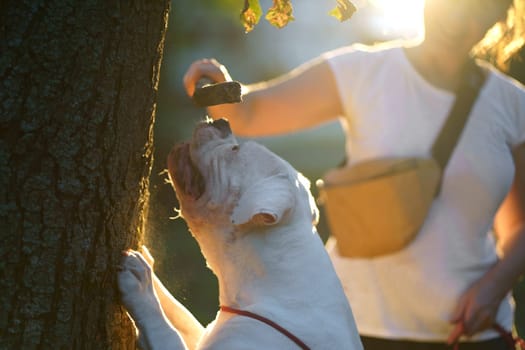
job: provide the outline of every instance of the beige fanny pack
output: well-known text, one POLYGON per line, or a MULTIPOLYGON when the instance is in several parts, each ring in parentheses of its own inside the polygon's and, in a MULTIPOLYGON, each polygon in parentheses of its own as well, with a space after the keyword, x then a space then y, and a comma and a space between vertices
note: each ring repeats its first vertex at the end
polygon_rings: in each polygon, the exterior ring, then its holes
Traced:
POLYGON ((442 174, 463 129, 473 104, 484 81, 484 72, 470 59, 465 68, 462 83, 456 93, 456 100, 442 129, 432 148, 432 158, 393 158, 375 159, 329 171, 317 184, 320 193, 319 202, 324 207, 331 233, 337 238, 339 252, 342 256, 369 258, 396 252, 407 246, 416 236, 425 221, 434 199, 438 195, 442 180, 442 174))

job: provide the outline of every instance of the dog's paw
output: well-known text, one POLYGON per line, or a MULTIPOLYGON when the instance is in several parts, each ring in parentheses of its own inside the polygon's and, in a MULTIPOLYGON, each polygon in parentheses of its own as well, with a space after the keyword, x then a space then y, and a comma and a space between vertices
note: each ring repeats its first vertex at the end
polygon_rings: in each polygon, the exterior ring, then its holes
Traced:
POLYGON ((162 313, 160 305, 153 286, 153 273, 151 267, 143 256, 138 252, 131 250, 124 252, 118 274, 118 285, 122 302, 130 315, 137 324, 162 313))

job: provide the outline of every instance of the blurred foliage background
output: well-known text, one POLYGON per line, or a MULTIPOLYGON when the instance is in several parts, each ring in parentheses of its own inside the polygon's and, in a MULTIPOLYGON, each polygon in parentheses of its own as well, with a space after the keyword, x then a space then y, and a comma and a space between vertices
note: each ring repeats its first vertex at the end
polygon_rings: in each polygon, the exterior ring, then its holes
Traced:
MULTIPOLYGON (((206 116, 206 111, 193 105, 183 89, 182 78, 186 70, 193 61, 202 58, 215 58, 227 67, 234 80, 250 83, 273 78, 326 51, 357 42, 370 43, 396 38, 415 38, 420 33, 413 23, 394 20, 385 10, 368 4, 366 0, 353 1, 359 9, 350 20, 341 23, 327 13, 336 5, 336 1, 292 1, 295 20, 282 30, 272 27, 263 18, 251 33, 245 34, 239 16, 244 0, 174 0, 170 15, 161 73, 155 128, 155 159, 151 177, 151 193, 146 243, 154 255, 157 274, 177 299, 187 306, 204 325, 214 319, 218 306, 218 286, 215 276, 206 266, 197 244, 188 231, 183 219, 173 219, 176 215, 174 208, 178 207, 174 192, 166 182, 165 161, 170 149, 175 143, 189 138, 195 124, 206 116)), ((257 139, 262 143, 287 160, 312 181, 312 188, 315 196, 315 181, 328 169, 341 163, 344 158, 344 135, 338 123, 331 123, 317 128, 286 136, 257 139)), ((328 234, 326 224, 322 218, 318 228, 324 240, 328 234)), ((263 11, 271 6, 271 0, 261 0, 263 11)))

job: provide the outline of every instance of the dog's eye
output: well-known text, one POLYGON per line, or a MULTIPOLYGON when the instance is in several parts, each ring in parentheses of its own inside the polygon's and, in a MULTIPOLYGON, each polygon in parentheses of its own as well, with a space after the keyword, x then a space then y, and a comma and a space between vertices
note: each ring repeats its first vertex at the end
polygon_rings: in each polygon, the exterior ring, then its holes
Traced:
POLYGON ((235 145, 233 146, 232 146, 231 150, 234 151, 238 151, 239 149, 239 145, 235 145))

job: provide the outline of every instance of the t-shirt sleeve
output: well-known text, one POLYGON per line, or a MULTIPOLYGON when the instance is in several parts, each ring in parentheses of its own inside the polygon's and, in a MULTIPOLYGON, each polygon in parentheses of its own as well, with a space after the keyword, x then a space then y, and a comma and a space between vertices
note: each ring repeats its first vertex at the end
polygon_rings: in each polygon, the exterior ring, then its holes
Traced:
POLYGON ((516 97, 515 96, 516 104, 515 112, 516 126, 516 135, 515 139, 514 146, 518 146, 525 143, 525 87, 521 84, 520 88, 515 91, 516 97))
POLYGON ((339 97, 342 103, 346 115, 349 116, 353 114, 353 99, 356 97, 357 87, 361 86, 362 74, 363 71, 362 66, 364 58, 367 55, 356 45, 344 47, 323 54, 322 58, 327 62, 331 69, 338 88, 339 97))
POLYGON ((525 87, 517 81, 509 78, 508 77, 505 91, 504 102, 509 117, 510 125, 508 125, 508 133, 511 146, 514 148, 525 143, 525 87))

